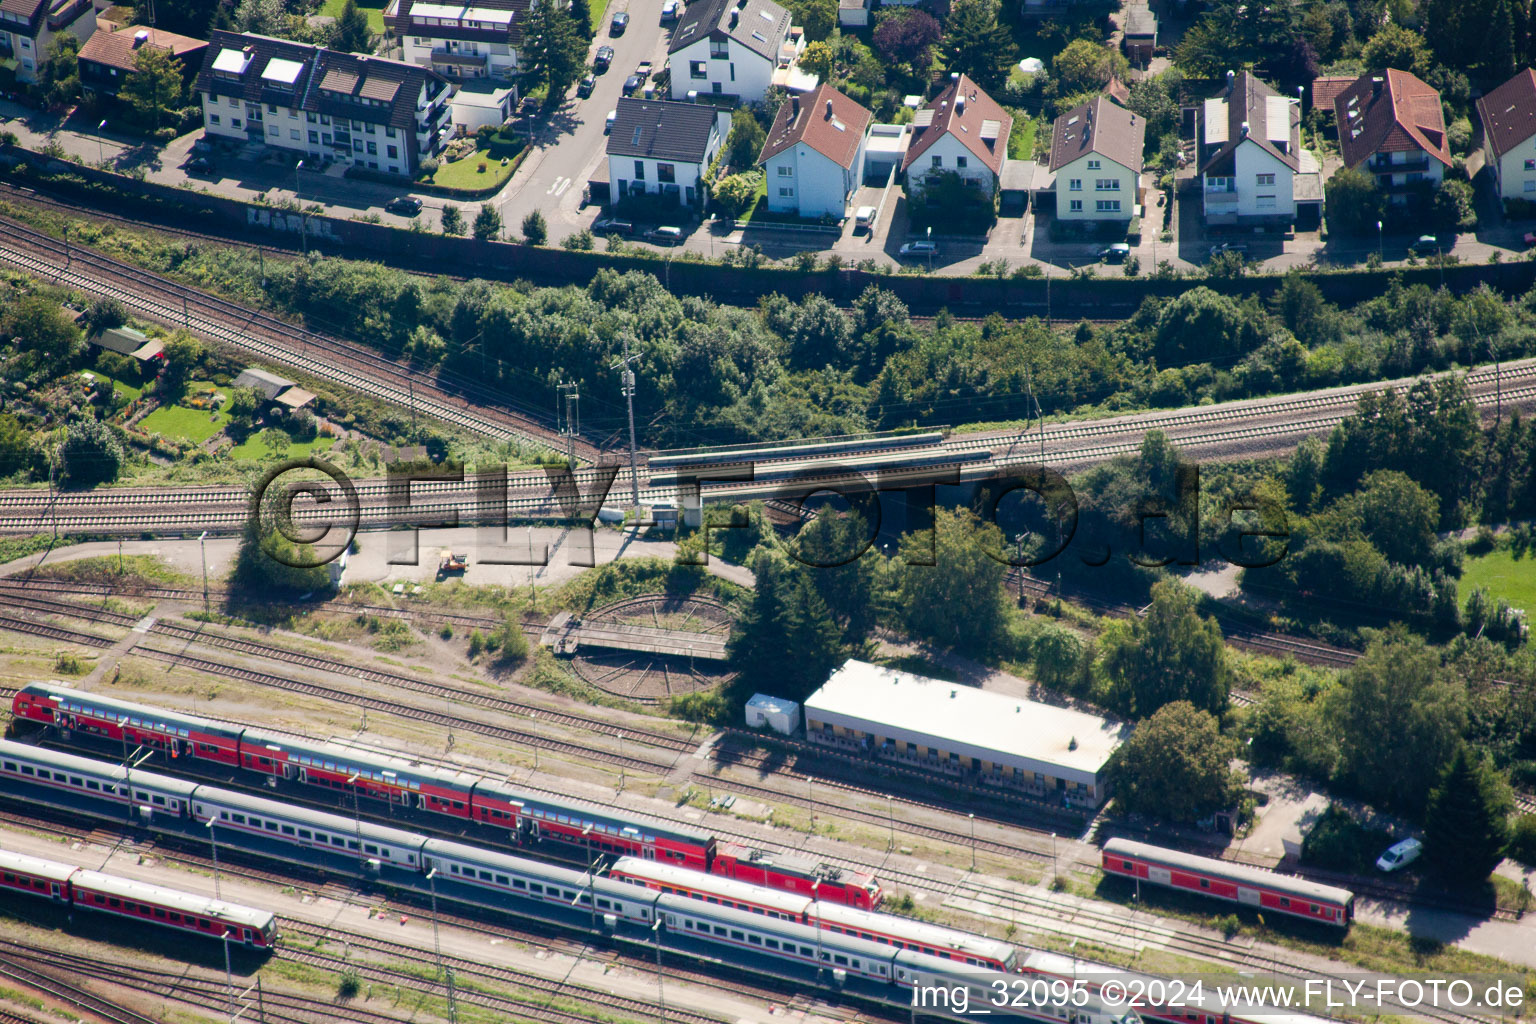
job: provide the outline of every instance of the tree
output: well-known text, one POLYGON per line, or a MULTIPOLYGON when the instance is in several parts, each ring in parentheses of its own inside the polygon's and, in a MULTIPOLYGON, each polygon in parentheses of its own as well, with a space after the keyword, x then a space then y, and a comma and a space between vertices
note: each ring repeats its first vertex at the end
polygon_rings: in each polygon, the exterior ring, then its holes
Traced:
POLYGON ((746 170, 754 167, 766 141, 766 132, 751 111, 743 108, 737 108, 732 115, 732 126, 727 141, 730 167, 746 170))
POLYGON ((524 46, 528 68, 535 80, 548 86, 546 104, 552 106, 560 102, 569 88, 578 78, 584 65, 587 43, 584 33, 578 30, 568 9, 561 3, 538 3, 533 5, 524 29, 524 46))
POLYGON ((62 481, 72 487, 88 487, 115 480, 119 474, 124 457, 122 445, 113 428, 90 416, 70 424, 60 449, 62 481))
POLYGON ((1467 720, 1464 688, 1442 677, 1438 655, 1421 640, 1395 629, 1373 643, 1343 676, 1342 686, 1336 690, 1331 714, 1341 739, 1341 780, 1364 798, 1392 808, 1410 811, 1420 808, 1446 763, 1454 756, 1467 720))
POLYGON ((1056 689, 1065 688, 1076 672, 1086 646, 1081 635, 1075 631, 1064 626, 1050 625, 1034 641, 1030 650, 1038 680, 1046 686, 1056 689))
POLYGON ((46 55, 38 71, 38 86, 48 106, 61 106, 71 103, 79 96, 80 90, 77 55, 81 44, 79 39, 68 33, 61 33, 54 36, 49 44, 46 55))
POLYGON ((1438 786, 1431 792, 1425 814, 1425 861, 1444 880, 1458 886, 1470 886, 1484 882, 1503 856, 1510 837, 1508 819, 1514 805, 1508 785, 1486 758, 1463 742, 1441 776, 1438 786))
POLYGON ((534 210, 525 216, 522 222, 522 232, 525 242, 531 245, 540 246, 545 244, 548 235, 546 222, 541 212, 534 210))
POLYGON ((183 64, 171 51, 145 45, 134 52, 134 71, 123 85, 120 95, 129 105, 137 121, 150 130, 158 129, 168 114, 175 114, 181 109, 183 97, 183 64))
POLYGON ((738 173, 729 175, 719 180, 713 188, 713 196, 728 216, 735 217, 747 209, 756 194, 757 184, 761 179, 755 174, 738 173))
POLYGON ((1377 232, 1377 223, 1385 216, 1386 206, 1385 197, 1372 176, 1360 169, 1341 168, 1325 182, 1325 205, 1329 231, 1343 235, 1362 236, 1377 232))
POLYGON ((1110 771, 1115 784, 1117 807, 1128 813, 1138 813, 1190 823, 1217 811, 1233 807, 1242 788, 1228 764, 1234 755, 1232 742, 1221 734, 1215 717, 1185 701, 1178 701, 1165 706, 1136 728, 1113 757, 1110 771))
POLYGON ((259 516, 252 516, 247 522, 230 576, 231 584, 262 600, 273 594, 282 595, 328 591, 331 585, 329 573, 325 565, 311 565, 317 560, 314 549, 308 545, 295 544, 259 516))
POLYGON ((502 220, 499 210, 491 204, 481 204, 473 224, 473 233, 475 238, 482 241, 494 239, 500 236, 502 228, 502 220))
POLYGON ((29 469, 34 463, 37 454, 32 444, 31 432, 23 427, 17 419, 8 413, 0 413, 0 477, 8 477, 29 469))
POLYGON ((234 24, 238 31, 270 35, 281 34, 286 27, 289 16, 282 0, 241 0, 233 14, 234 24))
POLYGON ((594 37, 595 27, 592 22, 592 16, 590 0, 572 0, 569 9, 572 22, 576 29, 583 39, 590 41, 594 37))
POLYGON ((1334 338, 1338 332, 1336 311, 1324 298, 1320 289, 1299 272, 1293 271, 1285 275, 1279 288, 1270 300, 1271 310, 1291 333, 1305 345, 1312 346, 1334 338))
POLYGON ((751 602, 739 620, 728 646, 730 660, 740 674, 733 687, 749 693, 764 688, 793 700, 802 700, 821 685, 843 654, 840 635, 827 606, 810 579, 810 569, 786 561, 780 554, 763 552, 753 565, 757 582, 751 602), (795 652, 789 659, 784 652, 795 652))
POLYGON ((1222 633, 1214 619, 1199 616, 1192 591, 1177 582, 1163 581, 1152 587, 1153 599, 1144 618, 1133 623, 1128 633, 1104 640, 1103 664, 1118 696, 1116 705, 1138 718, 1146 718, 1168 704, 1181 700, 1213 714, 1222 714, 1228 705, 1230 681, 1222 633))
POLYGON ((127 322, 127 311, 121 302, 114 297, 100 296, 93 300, 83 317, 82 321, 88 335, 93 335, 106 330, 122 326, 127 322))
POLYGON ((163 394, 173 399, 181 394, 193 372, 202 363, 205 353, 202 343, 192 336, 178 332, 165 342, 163 350, 164 364, 159 377, 163 394))
POLYGON ((874 627, 880 595, 884 592, 880 582, 880 560, 873 550, 873 543, 867 522, 856 513, 840 514, 825 510, 795 536, 792 548, 796 560, 808 564, 809 578, 827 605, 831 616, 842 626, 845 643, 860 644, 874 627))
POLYGON ((1473 188, 1469 182, 1457 179, 1446 179, 1436 191, 1432 203, 1432 215, 1435 223, 1446 231, 1453 232, 1472 228, 1476 223, 1473 188))
POLYGON ((834 79, 837 63, 835 50, 826 41, 816 41, 808 44, 801 56, 799 63, 803 70, 816 76, 821 80, 830 84, 834 79))
POLYGON ((355 0, 346 0, 335 24, 330 44, 332 49, 350 52, 371 52, 371 36, 366 15, 359 9, 355 0))
POLYGON ((456 236, 464 234, 465 226, 463 216, 459 206, 452 204, 444 204, 441 213, 441 230, 444 235, 456 236))
POLYGON ((1366 70, 1377 71, 1389 69, 1407 70, 1417 75, 1424 75, 1432 65, 1433 60, 1422 35, 1395 22, 1388 22, 1363 45, 1360 58, 1366 70))
POLYGON ((941 38, 942 30, 938 22, 929 12, 913 7, 888 7, 881 10, 877 17, 873 38, 874 49, 889 63, 907 66, 913 75, 919 77, 925 74, 932 63, 932 47, 941 38))
POLYGON ((994 523, 983 523, 972 511, 940 509, 936 511, 933 534, 910 533, 902 537, 895 574, 895 603, 897 612, 912 633, 949 647, 976 652, 987 651, 995 641, 1002 623, 1003 535, 994 523))
POLYGON ((787 0, 785 5, 792 14, 794 24, 803 28, 809 41, 817 41, 825 39, 830 36, 837 25, 838 11, 837 0, 787 0))
POLYGON ((1125 75, 1128 69, 1128 61, 1116 51, 1092 41, 1079 38, 1068 44, 1052 61, 1052 73, 1057 83, 1058 95, 1065 96, 1087 91, 1099 92, 1107 85, 1111 77, 1125 75))
POLYGON ((1008 28, 999 22, 999 0, 956 0, 952 3, 940 46, 948 70, 969 76, 983 89, 992 92, 998 90, 1006 80, 1017 58, 1017 51, 1008 28))

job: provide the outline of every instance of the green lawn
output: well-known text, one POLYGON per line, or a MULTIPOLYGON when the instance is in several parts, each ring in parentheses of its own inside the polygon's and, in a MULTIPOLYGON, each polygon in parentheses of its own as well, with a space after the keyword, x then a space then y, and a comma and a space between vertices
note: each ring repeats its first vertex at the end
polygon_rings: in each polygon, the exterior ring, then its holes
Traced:
POLYGON ((1009 139, 1008 147, 1010 159, 1018 159, 1029 160, 1034 158, 1036 126, 1034 121, 1016 118, 1009 139))
MULTIPOLYGON (((275 453, 267 446, 264 437, 265 431, 258 431, 242 443, 229 451, 234 459, 260 460, 273 457, 275 453)), ((285 451, 285 457, 295 458, 302 457, 314 451, 323 451, 330 448, 335 442, 334 438, 318 437, 312 441, 291 443, 285 451)))
MULTIPOLYGON (((199 444, 221 431, 228 420, 228 416, 224 409, 229 397, 227 389, 217 389, 224 397, 224 402, 214 411, 190 408, 182 405, 162 406, 140 421, 139 427, 147 433, 158 433, 166 437, 182 438, 199 444)), ((193 384, 188 390, 193 391, 213 390, 210 384, 193 384)))
POLYGON ((142 387, 133 385, 112 377, 97 370, 84 371, 89 372, 96 378, 102 380, 109 380, 113 383, 115 391, 125 395, 130 401, 140 398, 142 394, 142 387))
POLYGON ((608 4, 594 0, 589 0, 589 34, 595 37, 601 33, 608 21, 608 4))
POLYGON ((490 151, 482 149, 470 156, 458 161, 441 163, 431 182, 438 186, 468 190, 499 188, 516 171, 516 164, 511 162, 503 166, 501 160, 490 151), (482 162, 486 165, 483 173, 479 167, 482 162))
POLYGON ((767 220, 767 176, 762 174, 752 200, 747 207, 736 219, 738 224, 744 226, 750 224, 755 216, 767 220))
MULTIPOLYGON (((370 32, 376 35, 381 35, 386 31, 382 15, 387 0, 357 0, 357 5, 366 15, 370 32)), ((326 0, 319 12, 321 15, 339 18, 345 5, 345 0, 326 0)))
POLYGON ((1500 549, 1479 557, 1466 559, 1459 585, 1459 599, 1464 602, 1473 590, 1480 587, 1487 590, 1492 597, 1505 599, 1512 607, 1536 611, 1536 552, 1530 552, 1518 562, 1508 549, 1500 549))

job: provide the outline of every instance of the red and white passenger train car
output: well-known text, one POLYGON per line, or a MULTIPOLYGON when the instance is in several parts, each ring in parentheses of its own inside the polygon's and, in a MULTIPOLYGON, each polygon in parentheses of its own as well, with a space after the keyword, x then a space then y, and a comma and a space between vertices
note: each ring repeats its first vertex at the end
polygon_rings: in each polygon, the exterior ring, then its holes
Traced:
POLYGON ((1260 868, 1185 853, 1115 837, 1103 845, 1102 868, 1107 873, 1140 880, 1150 884, 1200 894, 1242 905, 1340 927, 1347 928, 1353 916, 1355 894, 1342 888, 1281 875, 1260 868))
POLYGON ((154 924, 180 931, 241 943, 252 948, 270 949, 277 938, 276 918, 272 913, 98 872, 6 851, 0 851, 0 890, 19 891, 92 912, 154 924))
POLYGON ((884 895, 873 874, 845 869, 801 855, 770 852, 736 843, 719 843, 716 850, 714 873, 745 882, 788 891, 822 900, 843 903, 862 909, 873 909, 884 895))

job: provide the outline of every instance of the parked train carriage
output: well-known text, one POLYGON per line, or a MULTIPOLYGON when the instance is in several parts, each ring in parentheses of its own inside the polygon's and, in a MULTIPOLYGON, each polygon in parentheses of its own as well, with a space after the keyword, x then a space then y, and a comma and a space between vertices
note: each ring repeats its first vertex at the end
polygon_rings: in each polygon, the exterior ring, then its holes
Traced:
POLYGON ((272 913, 132 880, 81 869, 70 879, 74 904, 97 912, 145 921, 186 932, 193 932, 219 939, 228 933, 230 941, 238 941, 252 948, 270 949, 277 938, 276 919, 272 913))
POLYGON ((883 895, 872 874, 844 869, 802 855, 775 853, 734 843, 722 843, 717 846, 713 871, 730 878, 807 895, 819 899, 845 903, 861 909, 874 909, 883 895))
POLYGON ((950 1016, 966 1019, 983 1016, 1030 1020, 1047 1024, 1142 1024, 1135 1010, 1107 1006, 1092 992, 1083 998, 1072 995, 1069 985, 1053 990, 1032 985, 1028 979, 982 967, 955 963, 908 950, 896 954, 892 966, 898 985, 915 990, 912 1002, 950 1011, 950 1016))
POLYGON ((239 836, 258 837, 270 843, 326 852, 353 858, 373 871, 385 865, 404 870, 420 870, 420 849, 426 838, 418 833, 204 785, 192 800, 191 811, 199 822, 217 821, 210 836, 216 843, 238 845, 234 840, 239 836))
POLYGON ((0 850, 0 890, 21 891, 35 896, 46 897, 56 902, 67 904, 70 900, 69 879, 79 868, 13 852, 0 850))
POLYGON ((157 814, 182 818, 199 784, 149 772, 138 771, 128 772, 123 766, 13 741, 0 740, 0 777, 24 784, 34 784, 95 801, 105 801, 127 807, 131 799, 133 812, 142 820, 149 821, 157 814), (131 774, 132 786, 130 795, 127 780, 131 774))
POLYGON ((593 852, 637 857, 686 866, 706 872, 715 864, 715 839, 707 833, 583 802, 515 792, 507 788, 486 784, 476 789, 477 800, 495 797, 520 801, 519 842, 535 842, 546 838, 572 844, 584 852, 589 844, 593 852))
POLYGON ((16 718, 164 751, 170 757, 188 756, 236 766, 242 727, 120 700, 111 696, 44 684, 31 684, 17 691, 12 703, 16 718))
POLYGON ((966 932, 888 914, 882 914, 713 875, 704 875, 671 866, 626 857, 610 868, 610 877, 707 902, 824 928, 832 932, 1003 971, 1014 971, 1018 953, 1011 944, 966 932))
POLYGON ((1179 852, 1115 837, 1104 844, 1101 867, 1108 873, 1142 880, 1151 884, 1197 893, 1255 908, 1346 928, 1353 918, 1354 894, 1346 889, 1279 875, 1263 869, 1179 852))
POLYGON ((596 914, 635 921, 649 922, 655 896, 614 880, 580 871, 440 839, 429 839, 422 848, 422 871, 437 871, 437 878, 484 890, 490 906, 501 905, 503 897, 530 899, 564 907, 591 908, 594 901, 596 914))
POLYGON ((271 777, 363 796, 411 808, 418 808, 468 820, 471 815, 471 791, 480 778, 471 773, 417 764, 380 754, 312 741, 290 735, 260 732, 247 728, 241 742, 241 767, 271 777))

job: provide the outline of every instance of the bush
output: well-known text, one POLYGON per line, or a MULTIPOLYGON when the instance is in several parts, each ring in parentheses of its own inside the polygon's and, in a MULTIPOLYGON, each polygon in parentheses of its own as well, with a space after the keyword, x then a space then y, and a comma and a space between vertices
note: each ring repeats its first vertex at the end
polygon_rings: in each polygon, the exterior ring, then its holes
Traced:
POLYGON ((585 229, 567 236, 562 241, 562 247, 567 250, 580 251, 592 251, 594 247, 594 237, 589 229, 585 229))
POLYGON ((1522 814, 1517 817, 1511 831, 1511 837, 1507 851, 1511 858, 1529 867, 1536 868, 1536 814, 1522 814))
POLYGON ((439 632, 440 638, 446 641, 452 639, 454 632, 452 625, 448 623, 445 623, 439 632))
POLYGON ((526 242, 531 245, 540 246, 545 244, 548 234, 546 220, 538 210, 529 213, 522 221, 522 233, 526 242))
POLYGON ((428 156, 420 160, 418 165, 419 177, 424 178, 430 178, 434 176, 440 167, 440 162, 437 157, 428 156))
POLYGON ((1303 839, 1300 859, 1302 863, 1331 869, 1360 872, 1372 871, 1376 858, 1392 843, 1392 836, 1384 830, 1371 829, 1357 823, 1345 809, 1337 805, 1330 805, 1303 839))
POLYGON ((469 657, 473 659, 481 654, 485 648, 485 639, 478 629, 473 629, 469 638, 468 651, 469 657))

